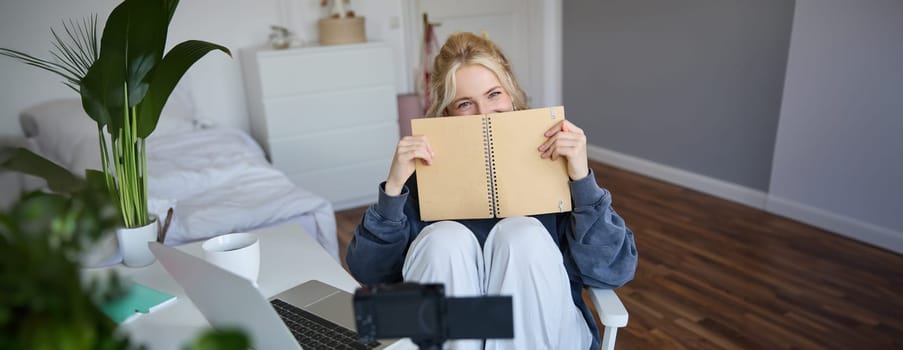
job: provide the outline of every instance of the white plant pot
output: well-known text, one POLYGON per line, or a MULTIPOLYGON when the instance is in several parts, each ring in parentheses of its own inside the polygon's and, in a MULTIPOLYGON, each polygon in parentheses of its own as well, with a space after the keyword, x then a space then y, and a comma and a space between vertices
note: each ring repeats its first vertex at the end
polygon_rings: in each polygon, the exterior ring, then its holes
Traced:
POLYGON ((155 261, 155 257, 150 250, 147 243, 156 240, 158 231, 158 220, 153 216, 149 224, 141 227, 133 228, 119 228, 116 232, 120 248, 122 252, 123 264, 129 267, 141 267, 149 265, 155 261))

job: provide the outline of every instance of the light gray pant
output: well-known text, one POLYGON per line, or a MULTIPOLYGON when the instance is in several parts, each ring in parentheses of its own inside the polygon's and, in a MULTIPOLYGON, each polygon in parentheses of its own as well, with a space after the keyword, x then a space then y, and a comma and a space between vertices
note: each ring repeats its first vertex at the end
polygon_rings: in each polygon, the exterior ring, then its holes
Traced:
MULTIPOLYGON (((465 225, 452 221, 438 222, 425 227, 411 245, 403 266, 404 281, 424 283, 444 283, 447 296, 512 295, 515 339, 486 341, 485 349, 588 349, 593 338, 579 309, 574 305, 560 251, 545 228, 537 219, 528 217, 512 217, 500 221, 492 228, 482 249, 473 233, 465 225)), ((482 349, 481 340, 460 340, 447 342, 445 347, 452 349, 482 349)))

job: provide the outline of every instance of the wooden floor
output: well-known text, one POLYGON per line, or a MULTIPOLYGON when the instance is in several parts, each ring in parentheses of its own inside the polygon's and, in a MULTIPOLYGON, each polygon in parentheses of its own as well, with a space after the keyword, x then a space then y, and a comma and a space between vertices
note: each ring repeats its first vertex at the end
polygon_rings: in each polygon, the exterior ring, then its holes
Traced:
MULTIPOLYGON (((758 210, 591 161, 599 184, 613 192, 615 208, 634 232, 640 259, 635 279, 617 291, 629 313, 629 323, 617 336, 617 349, 777 349, 788 348, 811 349, 903 349, 903 256, 848 239, 816 228, 758 210)), ((336 213, 342 255, 365 208, 358 208, 336 213)))

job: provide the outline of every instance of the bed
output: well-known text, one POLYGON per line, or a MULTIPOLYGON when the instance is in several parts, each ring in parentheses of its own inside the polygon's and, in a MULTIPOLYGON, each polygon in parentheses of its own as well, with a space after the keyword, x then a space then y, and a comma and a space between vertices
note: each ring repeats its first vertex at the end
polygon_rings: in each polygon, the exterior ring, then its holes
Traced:
MULTIPOLYGON (((178 245, 227 233, 245 231, 292 222, 301 224, 334 259, 339 260, 335 218, 331 203, 294 183, 268 163, 261 148, 247 133, 240 129, 210 126, 200 122, 190 104, 175 96, 164 109, 157 128, 147 140, 148 184, 148 206, 151 213, 163 218, 170 207, 174 213, 165 244, 178 245)), ((84 169, 100 169, 100 160, 96 126, 83 111, 77 98, 48 101, 24 110, 19 117, 29 148, 77 174, 84 174, 84 169)))

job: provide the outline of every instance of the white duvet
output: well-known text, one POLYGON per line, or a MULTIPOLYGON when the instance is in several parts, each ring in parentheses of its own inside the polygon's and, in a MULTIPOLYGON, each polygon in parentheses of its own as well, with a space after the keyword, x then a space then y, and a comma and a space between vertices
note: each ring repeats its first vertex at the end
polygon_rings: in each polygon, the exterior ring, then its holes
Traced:
POLYGON ((147 140, 149 210, 162 219, 170 206, 175 210, 166 239, 166 244, 179 244, 232 232, 239 232, 270 225, 303 216, 311 216, 316 227, 308 229, 318 242, 338 261, 338 250, 334 212, 329 202, 295 185, 282 173, 272 167, 265 159, 262 150, 246 133, 235 129, 215 128, 153 136, 147 140))

